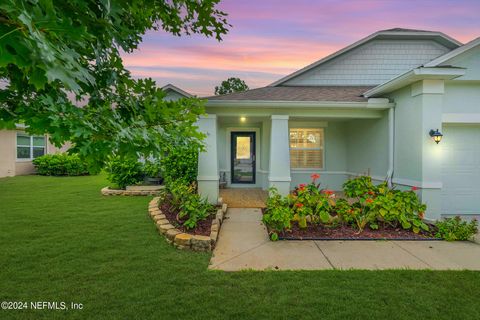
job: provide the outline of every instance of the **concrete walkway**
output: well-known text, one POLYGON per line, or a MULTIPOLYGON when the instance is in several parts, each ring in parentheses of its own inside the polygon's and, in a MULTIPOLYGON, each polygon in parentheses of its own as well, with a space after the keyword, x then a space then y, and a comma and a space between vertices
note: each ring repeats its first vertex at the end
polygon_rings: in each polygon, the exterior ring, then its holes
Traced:
POLYGON ((230 208, 220 231, 219 240, 213 254, 209 268, 215 270, 236 271, 249 269, 256 270, 312 270, 335 269, 368 269, 372 270, 387 269, 410 269, 459 270, 463 269, 480 270, 480 245, 469 242, 423 241, 279 241, 275 242, 269 241, 266 229, 261 220, 261 209, 250 209, 230 208))

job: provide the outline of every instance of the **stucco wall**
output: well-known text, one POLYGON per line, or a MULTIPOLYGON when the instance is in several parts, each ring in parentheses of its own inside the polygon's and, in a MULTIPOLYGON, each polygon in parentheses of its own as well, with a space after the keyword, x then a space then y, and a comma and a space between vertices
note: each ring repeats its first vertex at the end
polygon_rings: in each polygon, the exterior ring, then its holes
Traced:
POLYGON ((422 175, 421 167, 422 141, 418 138, 422 136, 422 114, 421 101, 417 98, 411 96, 411 86, 407 86, 390 94, 390 98, 394 100, 396 104, 395 111, 395 125, 394 174, 394 178, 406 179, 410 180, 421 181, 422 175))
POLYGON ((15 130, 0 130, 0 177, 15 176, 15 130))
MULTIPOLYGON (((443 108, 443 113, 480 113, 480 81, 475 81, 469 82, 468 81, 456 81, 449 81, 445 83, 445 90, 443 108)), ((480 77, 480 70, 479 72, 479 79, 480 77)))
POLYGON ((365 174, 369 172, 371 176, 379 178, 382 180, 386 178, 388 169, 389 132, 388 121, 388 111, 384 111, 384 116, 380 119, 372 119, 352 120, 347 123, 347 171, 353 173, 358 173, 365 174))
MULTIPOLYGON (((35 173, 35 169, 31 160, 16 160, 16 132, 22 130, 0 130, 0 177, 32 174, 35 173)), ((46 153, 50 154, 62 152, 66 152, 71 145, 69 142, 60 148, 56 147, 48 141, 48 135, 47 137, 47 148, 46 153)))
POLYGON ((301 170, 291 170, 291 176, 292 180, 291 187, 292 188, 301 183, 307 183, 311 180, 310 175, 313 173, 319 173, 321 176, 319 180, 323 188, 338 190, 345 180, 347 176, 345 173, 347 169, 347 143, 346 122, 336 121, 325 122, 325 121, 308 121, 303 122, 299 121, 295 121, 294 127, 302 127, 306 128, 311 127, 323 127, 325 134, 325 145, 324 149, 325 155, 324 159, 325 161, 323 169, 301 170))

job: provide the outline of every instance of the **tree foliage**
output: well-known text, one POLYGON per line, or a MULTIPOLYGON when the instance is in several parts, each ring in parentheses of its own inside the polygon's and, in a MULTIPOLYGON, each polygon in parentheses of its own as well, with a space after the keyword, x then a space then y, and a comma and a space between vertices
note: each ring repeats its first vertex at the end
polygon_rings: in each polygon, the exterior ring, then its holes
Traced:
POLYGON ((51 141, 58 146, 67 141, 73 141, 72 151, 87 159, 91 166, 100 167, 111 153, 127 156, 157 154, 162 151, 161 146, 173 139, 183 139, 197 141, 202 138, 192 126, 203 109, 202 101, 194 99, 183 99, 177 102, 163 100, 164 94, 151 79, 133 79, 128 71, 124 68, 120 54, 132 52, 142 40, 143 34, 149 30, 163 30, 177 36, 187 34, 197 33, 220 40, 227 31, 226 14, 216 8, 219 0, 172 0, 168 1, 78 0, 61 1, 49 0, 5 0, 0 3, 0 77, 3 83, 0 87, 0 128, 14 128, 15 123, 23 122, 32 134, 50 134, 51 141))
POLYGON ((249 88, 248 85, 242 80, 239 78, 235 77, 231 77, 226 80, 222 81, 221 85, 215 87, 215 95, 219 95, 232 93, 237 92, 242 92, 250 89, 249 88))

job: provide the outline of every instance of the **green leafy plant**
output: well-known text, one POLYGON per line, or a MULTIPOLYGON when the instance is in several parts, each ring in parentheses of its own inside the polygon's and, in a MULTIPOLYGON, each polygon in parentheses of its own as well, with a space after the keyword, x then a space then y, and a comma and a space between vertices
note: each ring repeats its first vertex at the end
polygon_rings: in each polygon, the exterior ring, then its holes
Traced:
POLYGON ((24 123, 29 134, 49 134, 51 141, 58 147, 68 141, 72 142, 72 150, 96 169, 102 168, 112 153, 126 157, 136 157, 140 153, 147 156, 162 153, 173 137, 186 143, 200 141, 202 137, 197 131, 194 125, 200 115, 204 113, 203 101, 195 98, 165 101, 165 94, 152 79, 135 79, 123 65, 122 52, 129 53, 137 49, 147 31, 160 29, 175 36, 197 34, 221 40, 229 25, 226 20, 226 14, 218 9, 219 0, 122 1, 116 0, 105 1, 85 0, 52 1, 8 0, 0 2, 0 77, 5 84, 0 87, 0 129, 15 129, 15 123, 24 123))
POLYGON ((156 178, 160 177, 162 172, 161 167, 160 160, 149 160, 144 163, 143 170, 145 176, 152 178, 156 178))
POLYGON ((468 240, 478 232, 478 221, 474 219, 469 222, 463 220, 458 215, 457 217, 447 218, 442 221, 438 221, 436 224, 438 230, 435 235, 438 238, 442 238, 449 241, 462 240, 468 240))
POLYGON ((289 205, 290 200, 286 197, 281 196, 276 188, 273 187, 269 189, 269 196, 266 203, 266 209, 264 214, 261 220, 271 229, 270 236, 271 240, 275 241, 278 240, 278 232, 280 232, 291 227, 291 221, 293 220, 294 214, 289 205))
POLYGON ((180 223, 188 229, 192 229, 196 227, 198 222, 206 219, 211 215, 215 213, 215 207, 208 203, 207 199, 202 198, 196 191, 193 184, 187 185, 181 182, 170 182, 167 187, 167 189, 170 195, 170 204, 178 212, 177 219, 180 223))
POLYGON ((198 154, 201 149, 202 151, 202 147, 199 143, 179 144, 171 143, 160 161, 162 173, 167 185, 172 182, 179 182, 188 185, 196 181, 198 170, 198 154))
POLYGON ((250 89, 249 88, 248 85, 242 80, 239 78, 235 77, 231 77, 224 81, 222 81, 221 85, 215 87, 215 95, 220 95, 232 93, 237 92, 242 92, 250 89))
POLYGON ((110 161, 107 163, 106 170, 108 174, 107 179, 117 187, 123 189, 127 186, 137 184, 143 180, 144 176, 142 165, 137 159, 133 158, 123 158, 116 156, 115 157, 111 157, 110 161))
POLYGON ((50 154, 44 155, 34 159, 33 162, 37 172, 39 175, 56 176, 74 176, 85 175, 89 174, 89 172, 86 163, 81 160, 78 155, 74 154, 58 153, 60 154, 50 154))

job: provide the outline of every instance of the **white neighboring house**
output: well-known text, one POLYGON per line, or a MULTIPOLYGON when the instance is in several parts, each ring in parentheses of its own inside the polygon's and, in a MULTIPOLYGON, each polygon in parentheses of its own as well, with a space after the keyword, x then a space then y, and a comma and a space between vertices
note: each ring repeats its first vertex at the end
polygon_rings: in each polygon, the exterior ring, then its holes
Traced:
POLYGON ((480 38, 464 44, 440 32, 396 28, 377 32, 267 86, 238 93, 209 97, 206 106, 207 115, 199 119, 199 129, 207 134, 206 151, 199 155, 198 190, 212 202, 217 201, 220 176, 227 176, 227 188, 253 187, 266 189, 274 186, 284 195, 300 183, 308 182, 311 173, 320 173, 322 187, 340 191, 344 181, 352 176, 369 173, 377 182, 386 180, 402 189, 419 187, 418 194, 428 207, 426 216, 431 219, 458 214, 472 217, 480 215, 480 38), (443 134, 443 138, 437 145, 430 133, 443 134))
MULTIPOLYGON (((31 174, 35 173, 35 169, 32 163, 33 159, 41 155, 58 153, 67 151, 70 146, 68 143, 59 149, 49 142, 47 135, 39 136, 31 136, 25 133, 25 126, 21 125, 17 125, 16 130, 0 130, 0 177, 6 177, 31 174)), ((165 100, 177 100, 181 98, 187 98, 193 96, 185 91, 171 84, 169 84, 161 88, 166 92, 165 100)))

